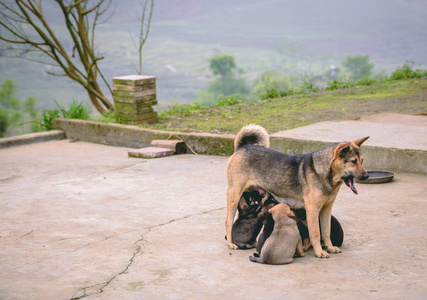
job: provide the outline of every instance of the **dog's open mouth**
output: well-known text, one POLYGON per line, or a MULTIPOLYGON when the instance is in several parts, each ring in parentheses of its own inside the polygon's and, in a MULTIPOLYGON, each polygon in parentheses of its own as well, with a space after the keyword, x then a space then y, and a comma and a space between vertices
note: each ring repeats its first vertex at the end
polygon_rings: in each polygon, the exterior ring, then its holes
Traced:
POLYGON ((354 176, 350 176, 343 178, 346 185, 347 185, 357 196, 358 192, 354 183, 354 176))

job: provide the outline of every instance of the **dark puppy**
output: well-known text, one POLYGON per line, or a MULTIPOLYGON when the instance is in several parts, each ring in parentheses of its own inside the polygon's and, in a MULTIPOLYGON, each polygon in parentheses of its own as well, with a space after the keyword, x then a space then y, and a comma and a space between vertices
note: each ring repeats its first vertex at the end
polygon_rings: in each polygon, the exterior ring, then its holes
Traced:
POLYGON ((256 239, 261 229, 263 224, 262 220, 258 216, 261 210, 261 205, 262 197, 265 191, 254 190, 250 192, 244 192, 239 202, 238 209, 238 219, 234 223, 232 227, 232 242, 240 248, 238 249, 248 249, 252 248, 256 246, 256 239))
POLYGON ((268 197, 265 201, 262 202, 262 207, 261 211, 258 216, 259 218, 263 220, 263 226, 264 224, 263 230, 259 236, 258 238, 257 245, 257 252, 260 253, 266 239, 270 236, 273 231, 274 225, 274 221, 272 215, 267 211, 271 208, 278 204, 278 203, 270 193, 268 197))
MULTIPOLYGON (((310 242, 308 229, 307 222, 306 211, 303 209, 295 209, 294 212, 297 218, 297 223, 300 233, 304 250, 305 252, 310 246, 310 242)), ((344 234, 343 230, 338 220, 331 214, 330 238, 333 246, 339 247, 343 244, 344 234)))

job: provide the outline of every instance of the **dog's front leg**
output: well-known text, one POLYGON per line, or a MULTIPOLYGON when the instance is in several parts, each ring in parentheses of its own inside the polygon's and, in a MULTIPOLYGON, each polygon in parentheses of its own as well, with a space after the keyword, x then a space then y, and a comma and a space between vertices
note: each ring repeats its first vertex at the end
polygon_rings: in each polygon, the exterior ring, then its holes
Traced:
POLYGON ((240 191, 236 190, 232 188, 228 188, 227 191, 227 211, 225 223, 227 244, 230 249, 238 249, 238 246, 233 243, 232 240, 232 228, 237 209, 238 203, 240 199, 241 195, 240 191))
POLYGON ((318 207, 306 204, 307 224, 311 243, 313 247, 316 257, 321 258, 325 258, 329 257, 329 254, 325 251, 322 250, 320 239, 319 216, 319 211, 318 207))
POLYGON ((322 236, 324 244, 328 253, 341 253, 341 251, 339 247, 337 247, 333 246, 330 239, 331 225, 331 215, 333 203, 333 202, 326 204, 325 204, 320 213, 320 220, 322 236))

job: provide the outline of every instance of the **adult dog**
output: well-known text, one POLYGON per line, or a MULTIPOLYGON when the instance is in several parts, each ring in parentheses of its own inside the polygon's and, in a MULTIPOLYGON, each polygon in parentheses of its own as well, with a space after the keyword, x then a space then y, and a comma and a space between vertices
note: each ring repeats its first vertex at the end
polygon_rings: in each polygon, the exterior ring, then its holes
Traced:
POLYGON ((232 226, 239 201, 244 191, 251 189, 260 188, 274 195, 276 200, 286 203, 295 208, 306 208, 307 222, 311 242, 316 256, 320 258, 330 257, 328 253, 337 253, 341 252, 340 248, 333 246, 330 239, 330 227, 332 207, 342 183, 350 187, 353 192, 357 194, 353 179, 365 180, 369 177, 362 165, 363 159, 360 147, 367 137, 351 142, 341 142, 318 151, 306 154, 288 155, 269 149, 269 135, 263 127, 253 124, 241 128, 234 141, 235 151, 228 161, 227 168, 227 213, 225 222, 228 248, 233 249, 239 248, 232 243, 232 226), (319 215, 323 239, 326 251, 323 251, 320 240, 319 215))

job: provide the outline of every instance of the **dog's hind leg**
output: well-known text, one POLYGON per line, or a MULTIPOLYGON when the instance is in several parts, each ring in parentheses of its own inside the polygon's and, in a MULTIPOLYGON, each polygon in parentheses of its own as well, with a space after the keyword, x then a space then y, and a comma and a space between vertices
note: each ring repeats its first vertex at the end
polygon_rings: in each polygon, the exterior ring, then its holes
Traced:
POLYGON ((231 187, 230 186, 227 190, 227 211, 225 223, 227 244, 230 249, 238 249, 238 246, 233 243, 232 240, 232 228, 238 205, 240 199, 243 192, 239 189, 231 187))

